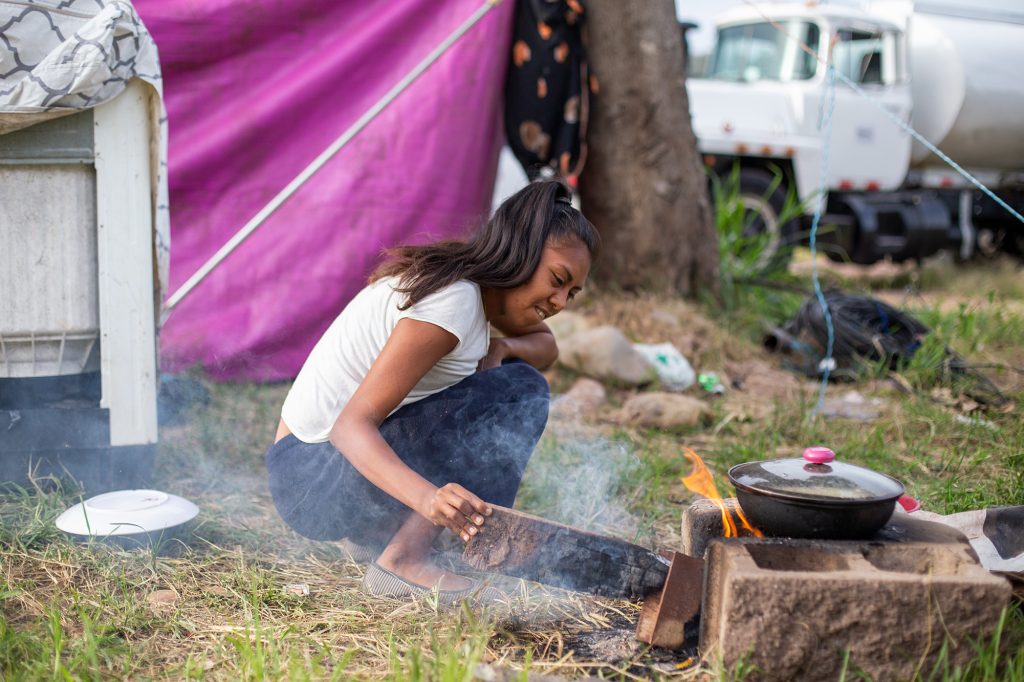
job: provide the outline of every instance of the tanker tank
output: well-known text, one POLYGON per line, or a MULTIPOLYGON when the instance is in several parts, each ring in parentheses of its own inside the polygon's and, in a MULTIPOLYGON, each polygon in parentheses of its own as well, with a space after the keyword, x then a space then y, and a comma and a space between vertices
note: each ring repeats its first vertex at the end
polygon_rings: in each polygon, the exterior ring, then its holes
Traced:
MULTIPOLYGON (((1008 2, 984 2, 961 3, 917 2, 907 25, 913 107, 911 125, 946 154, 967 168, 1001 171, 1024 170, 1024 88, 1020 87, 1020 69, 1024 59, 1024 10, 1008 2)), ((932 167, 945 164, 919 143, 914 142, 911 159, 911 165, 932 167)))

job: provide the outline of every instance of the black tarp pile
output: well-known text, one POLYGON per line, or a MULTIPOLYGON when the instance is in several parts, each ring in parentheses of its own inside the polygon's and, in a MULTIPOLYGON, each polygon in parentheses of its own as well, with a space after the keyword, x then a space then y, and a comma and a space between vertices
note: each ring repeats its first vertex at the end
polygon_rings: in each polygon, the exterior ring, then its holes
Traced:
MULTIPOLYGON (((854 379, 862 375, 865 363, 883 364, 891 371, 898 371, 908 363, 931 333, 929 327, 911 315, 871 297, 848 294, 838 290, 824 292, 833 327, 832 377, 854 379)), ((824 370, 828 337, 828 325, 818 297, 812 295, 806 300, 793 318, 782 326, 770 328, 763 342, 768 349, 785 355, 784 363, 791 369, 812 376, 819 376, 824 370)), ((959 355, 947 347, 934 369, 937 378, 953 378, 961 382, 965 393, 979 403, 999 406, 1008 402, 1004 395, 985 377, 969 366, 959 355)))

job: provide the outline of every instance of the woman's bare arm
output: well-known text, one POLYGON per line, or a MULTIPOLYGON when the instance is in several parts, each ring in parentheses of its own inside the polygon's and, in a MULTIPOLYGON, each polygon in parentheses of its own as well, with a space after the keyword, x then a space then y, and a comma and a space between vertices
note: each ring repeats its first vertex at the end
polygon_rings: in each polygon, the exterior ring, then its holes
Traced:
MULTIPOLYGON (((558 358, 558 350, 554 336, 546 324, 540 323, 520 335, 499 337, 492 338, 488 354, 480 361, 478 368, 482 370, 499 366, 504 359, 511 358, 518 358, 540 370, 548 369, 558 358)), ((505 332, 499 326, 499 331, 505 332)))
POLYGON ((379 428, 384 419, 395 409, 429 370, 443 357, 454 349, 457 343, 456 336, 433 324, 406 318, 399 321, 374 364, 337 419, 330 433, 329 440, 362 475, 379 488, 438 525, 444 525, 467 541, 489 512, 489 506, 462 486, 450 483, 439 489, 405 464, 381 436, 379 428))

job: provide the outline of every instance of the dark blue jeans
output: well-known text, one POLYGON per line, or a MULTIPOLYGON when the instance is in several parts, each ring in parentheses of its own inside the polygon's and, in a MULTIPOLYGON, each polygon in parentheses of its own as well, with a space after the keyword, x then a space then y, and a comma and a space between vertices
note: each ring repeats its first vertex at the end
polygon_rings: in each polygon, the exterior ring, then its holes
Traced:
MULTIPOLYGON (((547 422, 550 390, 543 376, 528 364, 516 361, 472 375, 447 389, 399 409, 382 423, 379 431, 403 462, 438 487, 451 482, 460 484, 484 500, 502 506, 512 506, 525 468, 547 422)), ((266 455, 270 489, 277 510, 285 522, 301 535, 318 540, 348 539, 360 544, 383 547, 411 510, 365 479, 329 442, 308 444, 290 435, 271 446, 266 455)))

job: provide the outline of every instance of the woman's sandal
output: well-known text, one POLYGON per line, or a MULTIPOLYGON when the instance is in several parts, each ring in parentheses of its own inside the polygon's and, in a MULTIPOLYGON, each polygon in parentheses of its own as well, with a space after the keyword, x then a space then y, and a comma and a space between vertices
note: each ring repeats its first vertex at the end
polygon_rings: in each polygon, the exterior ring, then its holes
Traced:
POLYGON ((448 606, 467 600, 480 603, 502 601, 507 597, 497 589, 487 586, 482 587, 477 580, 470 587, 460 590, 443 590, 422 586, 406 580, 372 561, 367 567, 362 582, 362 590, 369 595, 397 599, 407 599, 436 594, 439 604, 448 606))
POLYGON ((338 545, 351 561, 357 564, 367 564, 373 562, 379 555, 384 547, 373 547, 356 543, 344 537, 342 540, 338 541, 338 545))

